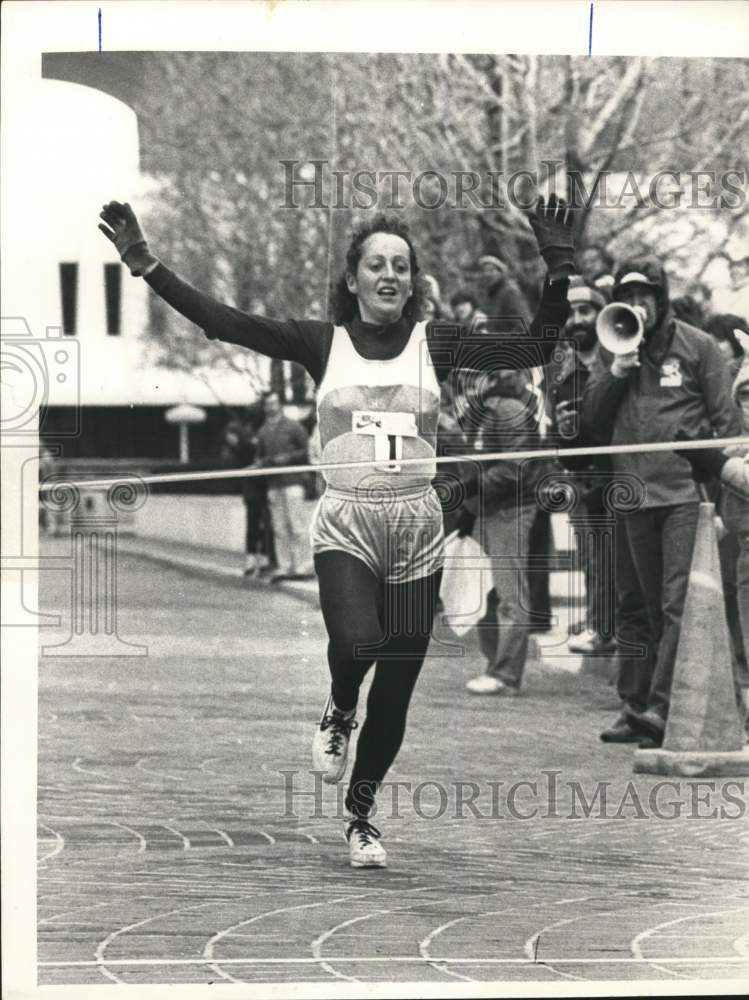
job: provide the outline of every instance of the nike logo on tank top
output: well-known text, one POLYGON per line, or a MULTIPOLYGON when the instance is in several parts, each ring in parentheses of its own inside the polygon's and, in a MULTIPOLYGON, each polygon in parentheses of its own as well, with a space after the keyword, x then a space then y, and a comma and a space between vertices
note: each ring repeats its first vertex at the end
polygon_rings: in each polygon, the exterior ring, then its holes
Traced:
POLYGON ((373 467, 324 471, 326 482, 334 489, 357 494, 377 489, 385 483, 392 491, 405 493, 427 486, 436 474, 436 439, 440 407, 440 389, 428 350, 425 322, 415 324, 403 352, 391 360, 371 360, 363 358, 356 350, 345 327, 335 327, 325 374, 318 390, 317 407, 323 463, 370 461, 378 463, 373 467), (398 460, 424 457, 424 463, 401 466, 398 460))

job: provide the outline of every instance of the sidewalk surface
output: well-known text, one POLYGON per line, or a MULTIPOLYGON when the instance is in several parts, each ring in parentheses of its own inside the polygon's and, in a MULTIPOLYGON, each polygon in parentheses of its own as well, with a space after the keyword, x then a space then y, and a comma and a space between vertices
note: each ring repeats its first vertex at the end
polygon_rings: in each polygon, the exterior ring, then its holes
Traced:
MULTIPOLYGON (((271 590, 281 592, 306 602, 319 609, 317 578, 301 581, 283 581, 271 584, 268 578, 244 578, 244 555, 220 549, 209 548, 124 534, 117 540, 121 551, 197 575, 232 582, 249 590, 271 590)), ((613 680, 613 662, 610 656, 585 657, 571 653, 566 647, 569 626, 572 621, 578 620, 583 612, 578 596, 581 592, 581 573, 553 572, 551 576, 551 592, 555 624, 549 632, 536 633, 532 638, 529 651, 529 660, 546 660, 549 668, 574 673, 585 671, 613 680)), ((468 644, 475 643, 476 635, 470 635, 467 639, 468 644)))
POLYGON ((282 581, 271 584, 269 578, 245 578, 244 573, 244 553, 231 553, 226 550, 185 544, 130 535, 123 535, 117 541, 122 551, 193 573, 225 580, 231 580, 249 587, 272 588, 301 598, 319 606, 316 578, 302 581, 282 581))
POLYGON ((623 981, 635 996, 656 989, 719 991, 744 992, 749 970, 748 806, 740 782, 668 782, 632 772, 632 747, 602 744, 597 736, 616 711, 614 691, 603 677, 565 670, 551 654, 529 666, 523 694, 511 700, 471 697, 463 685, 482 665, 474 642, 459 642, 439 625, 416 690, 405 740, 374 818, 389 853, 387 870, 351 870, 338 812, 339 786, 322 786, 311 772, 310 743, 329 689, 325 634, 319 611, 297 593, 241 581, 230 560, 225 575, 179 569, 153 548, 147 560, 122 548, 117 566, 116 633, 109 655, 75 655, 87 637, 72 627, 70 578, 62 540, 45 544, 42 554, 58 558, 40 576, 40 607, 61 620, 42 629, 38 689, 38 971, 40 984, 171 984, 252 983, 263 997, 268 984, 315 983, 325 995, 358 996, 365 984, 422 983, 420 997, 437 988, 459 996, 474 983, 505 996, 532 982, 540 996, 559 984, 581 997, 597 982, 605 993, 623 981))

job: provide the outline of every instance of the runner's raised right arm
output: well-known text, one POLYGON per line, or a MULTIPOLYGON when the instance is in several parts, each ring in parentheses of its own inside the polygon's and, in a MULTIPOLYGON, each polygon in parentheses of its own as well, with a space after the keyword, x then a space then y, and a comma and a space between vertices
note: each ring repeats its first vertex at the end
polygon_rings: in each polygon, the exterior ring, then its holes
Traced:
POLYGON ((282 321, 244 312, 224 303, 195 288, 164 265, 150 251, 144 233, 130 204, 113 201, 103 207, 100 217, 105 222, 98 227, 115 246, 132 275, 144 277, 152 290, 182 315, 202 329, 208 337, 235 344, 273 358, 298 362, 304 366, 316 380, 322 361, 323 330, 331 324, 313 320, 292 320, 282 321))

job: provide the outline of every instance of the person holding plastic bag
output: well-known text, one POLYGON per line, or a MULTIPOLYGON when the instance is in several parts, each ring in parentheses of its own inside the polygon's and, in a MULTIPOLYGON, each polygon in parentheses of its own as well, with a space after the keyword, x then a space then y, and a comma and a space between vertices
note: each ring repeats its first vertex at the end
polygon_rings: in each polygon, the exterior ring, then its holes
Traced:
MULTIPOLYGON (((485 612, 478 624, 481 649, 487 660, 485 672, 467 682, 466 689, 474 695, 516 696, 520 690, 527 658, 530 634, 528 574, 527 570, 530 534, 536 510, 536 487, 548 468, 544 462, 506 459, 473 464, 469 474, 463 511, 458 521, 458 535, 475 534, 489 560, 491 585, 485 612)), ((523 388, 525 381, 523 373, 499 370, 483 398, 484 417, 474 446, 476 453, 487 452, 529 450, 541 445, 535 414, 524 400, 523 388)))

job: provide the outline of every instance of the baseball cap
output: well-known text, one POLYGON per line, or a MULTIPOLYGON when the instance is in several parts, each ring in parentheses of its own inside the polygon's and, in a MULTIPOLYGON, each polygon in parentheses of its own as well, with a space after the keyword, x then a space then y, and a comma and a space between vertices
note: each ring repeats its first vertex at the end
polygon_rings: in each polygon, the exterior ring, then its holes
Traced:
POLYGON ((616 283, 617 288, 621 288, 623 285, 628 284, 637 283, 651 286, 652 287, 659 287, 659 283, 651 280, 645 275, 640 272, 632 271, 621 276, 616 283))
POLYGON ((607 303, 605 295, 597 288, 589 284, 582 276, 576 275, 570 276, 567 299, 570 304, 584 302, 590 303, 602 309, 607 303))
POLYGON ((490 265, 503 272, 507 269, 505 264, 497 257, 493 255, 483 255, 478 259, 477 264, 478 267, 486 266, 490 265))
POLYGON ((638 255, 623 261, 617 268, 615 273, 614 294, 616 295, 622 286, 632 284, 642 284, 657 289, 667 290, 667 282, 663 268, 658 259, 651 255, 638 255))

